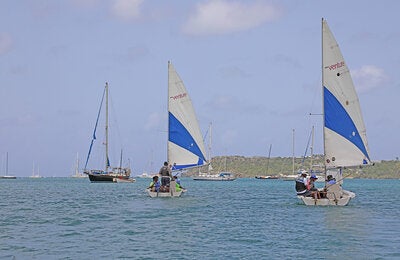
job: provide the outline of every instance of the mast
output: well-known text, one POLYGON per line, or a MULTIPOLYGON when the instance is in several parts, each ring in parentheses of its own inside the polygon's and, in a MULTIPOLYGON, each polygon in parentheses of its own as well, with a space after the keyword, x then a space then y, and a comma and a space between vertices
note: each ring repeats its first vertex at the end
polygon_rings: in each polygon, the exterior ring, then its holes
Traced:
POLYGON ((294 153, 295 143, 294 145, 295 139, 295 129, 292 129, 292 173, 295 174, 295 157, 294 153))
POLYGON ((8 151, 6 154, 6 171, 5 175, 7 176, 8 174, 8 151))
POLYGON ((169 87, 170 77, 170 71, 171 61, 168 61, 168 80, 167 97, 167 121, 168 119, 167 128, 167 161, 168 163, 170 159, 169 156, 169 149, 168 145, 170 132, 169 131, 170 128, 169 123, 170 123, 169 116, 170 107, 169 100, 170 99, 169 94, 170 89, 169 91, 170 85, 169 87))
POLYGON ((326 180, 326 162, 325 137, 325 118, 324 99, 324 66, 324 54, 323 56, 324 50, 324 18, 322 18, 321 39, 321 54, 322 52, 321 59, 321 64, 322 84, 322 105, 323 125, 323 158, 324 172, 324 176, 326 180))
POLYGON ((78 176, 79 176, 79 153, 77 153, 76 161, 75 170, 75 175, 78 176))
POLYGON ((312 139, 311 140, 310 155, 311 159, 310 157, 310 174, 313 167, 313 154, 314 138, 314 126, 312 126, 311 137, 312 139))
POLYGON ((212 142, 212 122, 210 122, 209 129, 209 142, 208 146, 209 150, 209 164, 211 164, 211 160, 212 156, 211 152, 212 146, 211 148, 212 142))
POLYGON ((270 144, 268 157, 267 164, 266 175, 268 175, 269 169, 269 164, 271 152, 272 146, 272 144, 270 144))
POLYGON ((105 130, 106 137, 105 144, 105 150, 106 154, 105 163, 105 172, 107 172, 109 167, 108 146, 108 94, 109 96, 108 87, 108 83, 107 81, 105 86, 106 90, 106 106, 105 117, 106 115, 105 130))

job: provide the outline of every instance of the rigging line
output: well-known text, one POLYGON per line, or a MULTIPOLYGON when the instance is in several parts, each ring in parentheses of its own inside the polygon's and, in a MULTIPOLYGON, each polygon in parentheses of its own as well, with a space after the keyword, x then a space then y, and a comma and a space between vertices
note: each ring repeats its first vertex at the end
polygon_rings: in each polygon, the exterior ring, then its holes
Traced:
MULTIPOLYGON (((111 91, 109 91, 109 101, 111 109, 112 115, 111 117, 114 124, 111 124, 111 127, 109 125, 109 128, 113 128, 114 129, 115 127, 115 131, 111 131, 114 133, 115 132, 119 143, 119 147, 120 145, 121 149, 124 149, 123 145, 121 132, 119 126, 117 115, 114 104, 113 99, 111 93, 111 91)), ((114 156, 117 152, 115 151, 116 147, 117 146, 110 147, 113 151, 114 156)))
POLYGON ((96 139, 96 132, 100 116, 102 107, 103 104, 106 91, 106 88, 104 88, 104 89, 100 105, 96 121, 95 126, 93 133, 91 142, 88 153, 84 169, 88 168, 87 167, 88 162, 92 148, 93 144, 96 139))
POLYGON ((308 151, 310 143, 312 132, 310 132, 310 133, 307 144, 306 149, 303 156, 302 160, 301 165, 304 166, 304 162, 306 157, 306 155, 308 151))

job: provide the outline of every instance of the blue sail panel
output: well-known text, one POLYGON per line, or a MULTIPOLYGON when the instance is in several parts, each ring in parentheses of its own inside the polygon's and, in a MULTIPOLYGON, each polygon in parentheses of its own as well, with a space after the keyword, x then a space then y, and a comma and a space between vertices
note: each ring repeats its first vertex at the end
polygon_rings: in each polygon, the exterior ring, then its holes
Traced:
POLYGON ((177 118, 170 112, 169 113, 169 135, 168 140, 173 143, 183 148, 199 157, 199 164, 196 165, 200 165, 204 164, 202 162, 206 161, 205 157, 202 153, 198 145, 194 139, 189 132, 177 118))
POLYGON ((205 163, 205 161, 203 159, 199 158, 198 162, 196 164, 192 164, 180 165, 176 164, 173 166, 173 170, 180 170, 184 169, 191 168, 204 165, 205 163))
POLYGON ((350 116, 342 105, 334 95, 324 86, 324 108, 325 126, 343 137, 355 145, 358 149, 362 151, 366 158, 370 159, 363 141, 353 121, 350 116))

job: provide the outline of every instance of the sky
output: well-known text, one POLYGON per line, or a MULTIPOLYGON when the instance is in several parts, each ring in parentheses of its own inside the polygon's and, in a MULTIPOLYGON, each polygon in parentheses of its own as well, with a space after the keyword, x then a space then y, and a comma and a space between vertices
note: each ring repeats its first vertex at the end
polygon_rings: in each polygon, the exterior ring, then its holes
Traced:
MULTIPOLYGON (((167 65, 170 60, 182 79, 192 100, 202 132, 205 136, 212 122, 211 155, 268 156, 269 148, 272 144, 271 157, 291 157, 292 153, 294 128, 294 154, 299 157, 304 154, 311 129, 315 125, 314 153, 323 154, 321 104, 321 18, 326 19, 340 47, 352 75, 359 97, 366 127, 371 160, 392 160, 399 156, 400 102, 400 51, 400 28, 396 26, 400 1, 354 0, 323 1, 263 0, 151 0, 58 0, 14 1, 0 1, 0 150, 1 162, 0 175, 4 174, 6 153, 8 153, 9 174, 17 176, 30 176, 34 170, 44 176, 71 176, 77 156, 83 168, 88 151, 105 83, 109 82, 111 99, 110 103, 111 163, 118 164, 121 148, 125 162, 129 161, 134 175, 158 170, 166 159, 167 127, 167 65)), ((88 163, 90 168, 103 168, 102 156, 93 155, 88 163)), ((94 155, 104 149, 99 135, 94 155)))

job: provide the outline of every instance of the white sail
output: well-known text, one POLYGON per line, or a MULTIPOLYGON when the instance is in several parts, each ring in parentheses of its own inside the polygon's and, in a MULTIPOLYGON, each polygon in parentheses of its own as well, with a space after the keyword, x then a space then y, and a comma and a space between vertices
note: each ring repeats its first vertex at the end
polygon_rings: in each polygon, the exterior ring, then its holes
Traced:
POLYGON ((328 168, 357 166, 370 163, 369 152, 366 135, 366 131, 363 120, 357 94, 348 68, 344 60, 338 45, 325 20, 323 20, 322 25, 323 39, 322 37, 323 61, 323 93, 324 99, 323 103, 324 109, 324 137, 325 163, 328 168))
POLYGON ((168 64, 168 149, 168 162, 174 165, 174 169, 181 169, 199 166, 206 164, 205 151, 205 147, 192 103, 183 82, 170 62, 168 64))

